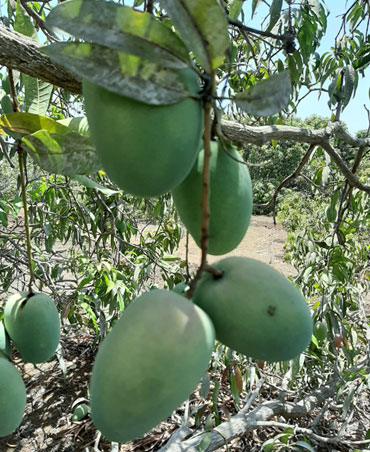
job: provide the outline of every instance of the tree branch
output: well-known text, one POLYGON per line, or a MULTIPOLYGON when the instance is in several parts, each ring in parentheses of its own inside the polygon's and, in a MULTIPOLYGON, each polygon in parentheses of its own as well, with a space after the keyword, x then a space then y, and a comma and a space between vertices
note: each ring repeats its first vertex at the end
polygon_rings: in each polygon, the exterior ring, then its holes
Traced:
MULTIPOLYGON (((287 419, 303 417, 309 414, 315 408, 326 400, 334 395, 336 390, 336 383, 333 381, 295 403, 289 402, 283 402, 279 400, 274 400, 263 403, 247 414, 246 405, 240 412, 221 424, 211 431, 211 441, 206 452, 212 452, 225 445, 225 441, 229 442, 256 429, 259 423, 270 419, 275 416, 282 416, 287 419)), ((171 444, 160 449, 159 452, 197 452, 197 448, 205 434, 205 433, 191 437, 183 441, 179 441, 171 444)))
MULTIPOLYGON (((352 187, 355 187, 370 194, 370 187, 363 184, 359 181, 334 149, 329 142, 330 137, 336 136, 351 146, 366 148, 370 147, 370 138, 354 138, 347 132, 339 122, 329 123, 325 128, 314 130, 283 125, 267 126, 249 126, 226 120, 222 120, 221 125, 223 134, 230 140, 241 146, 248 144, 262 145, 273 140, 306 143, 323 147, 337 165, 352 187)), ((45 55, 38 51, 42 45, 25 36, 0 25, 0 64, 9 68, 14 69, 67 90, 75 94, 81 94, 81 81, 62 67, 54 63, 45 55)))
POLYGON ((81 82, 73 75, 72 75, 61 66, 54 63, 45 55, 38 50, 42 45, 30 38, 19 33, 10 30, 0 24, 0 64, 14 70, 16 70, 65 89, 75 94, 81 93, 81 82))

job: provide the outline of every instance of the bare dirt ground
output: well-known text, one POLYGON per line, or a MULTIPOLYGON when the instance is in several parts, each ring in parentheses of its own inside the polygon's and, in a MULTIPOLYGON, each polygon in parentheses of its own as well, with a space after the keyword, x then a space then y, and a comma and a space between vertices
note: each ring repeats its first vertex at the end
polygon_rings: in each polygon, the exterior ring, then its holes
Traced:
MULTIPOLYGON (((296 273, 295 269, 289 263, 284 260, 284 244, 286 240, 286 233, 281 224, 274 225, 271 217, 263 216, 254 216, 251 220, 248 230, 243 240, 236 249, 224 256, 209 256, 209 264, 227 256, 245 256, 250 257, 271 265, 277 270, 286 276, 294 276, 296 273)), ((195 243, 191 236, 189 239, 189 260, 190 264, 197 265, 200 261, 201 255, 199 247, 195 243)), ((184 237, 181 241, 179 249, 175 254, 185 260, 186 252, 186 241, 184 237)))
MULTIPOLYGON (((86 402, 88 397, 88 384, 96 349, 93 336, 80 330, 77 331, 66 325, 62 330, 61 348, 63 355, 61 360, 55 358, 44 364, 36 366, 23 363, 15 352, 13 361, 23 377, 27 392, 27 402, 25 414, 21 425, 12 435, 0 439, 0 452, 36 452, 40 451, 55 452, 106 452, 110 451, 121 452, 143 451, 152 452, 158 451, 168 440, 178 427, 183 408, 143 438, 123 446, 112 448, 111 444, 99 435, 95 429, 89 416, 78 422, 72 422, 71 417, 76 403, 86 402)), ((256 258, 271 265, 286 276, 294 276, 295 270, 284 259, 283 247, 286 235, 281 225, 274 226, 270 217, 254 217, 244 240, 232 254, 256 258)), ((244 438, 230 445, 228 449, 230 452, 260 450, 259 442, 267 439, 252 433, 244 438)), ((229 394, 220 390, 220 404, 227 407, 230 414, 235 414, 235 408, 229 394)), ((190 241, 189 260, 193 267, 200 262, 199 248, 190 241)), ((190 409, 205 403, 195 391, 190 400, 190 409)), ((185 258, 185 238, 175 254, 185 258)), ((219 259, 219 257, 211 257, 210 262, 219 259)), ((325 451, 330 450, 325 447, 319 450, 325 451)), ((268 396, 274 397, 275 393, 268 396)))

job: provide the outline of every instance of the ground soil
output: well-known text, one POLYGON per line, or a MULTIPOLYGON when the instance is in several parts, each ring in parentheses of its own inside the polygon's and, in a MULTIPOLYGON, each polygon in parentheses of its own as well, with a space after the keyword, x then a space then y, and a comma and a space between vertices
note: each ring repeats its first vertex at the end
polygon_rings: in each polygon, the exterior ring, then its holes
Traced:
MULTIPOLYGON (((88 416, 80 422, 71 422, 71 416, 75 406, 79 403, 87 402, 88 394, 88 383, 96 348, 94 338, 89 332, 77 331, 68 326, 64 326, 62 331, 61 354, 48 362, 37 366, 23 363, 14 352, 13 361, 23 377, 27 392, 27 402, 25 414, 21 425, 12 435, 0 439, 0 452, 32 452, 36 451, 61 452, 82 451, 86 452, 125 451, 156 451, 166 443, 174 431, 178 428, 179 418, 177 413, 143 438, 127 445, 115 449, 99 435, 88 416)), ((262 216, 253 218, 246 237, 240 245, 232 254, 256 258, 271 265, 286 276, 294 276, 295 270, 284 259, 284 245, 286 234, 281 225, 274 226, 271 218, 262 216)), ((254 434, 244 440, 243 447, 238 442, 229 446, 229 452, 259 450, 259 446, 251 448, 245 446, 258 439, 254 434)), ((190 241, 189 259, 192 266, 197 265, 200 260, 199 248, 190 241)), ((185 239, 183 239, 179 250, 174 254, 185 257, 185 239)), ((196 404, 199 399, 199 393, 193 393, 191 403, 196 404)), ((231 413, 233 408, 233 402, 229 400, 231 413)), ((210 262, 220 258, 211 256, 210 262)), ((228 402, 222 399, 222 404, 226 406, 228 402)))

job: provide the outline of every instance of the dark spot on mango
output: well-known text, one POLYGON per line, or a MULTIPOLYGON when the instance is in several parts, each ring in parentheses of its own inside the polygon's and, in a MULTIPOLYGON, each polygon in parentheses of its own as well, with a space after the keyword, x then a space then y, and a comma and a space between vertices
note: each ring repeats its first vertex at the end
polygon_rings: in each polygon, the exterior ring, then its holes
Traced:
POLYGON ((273 316, 274 316, 276 311, 276 307, 275 306, 271 306, 271 305, 269 306, 267 311, 268 315, 273 316))

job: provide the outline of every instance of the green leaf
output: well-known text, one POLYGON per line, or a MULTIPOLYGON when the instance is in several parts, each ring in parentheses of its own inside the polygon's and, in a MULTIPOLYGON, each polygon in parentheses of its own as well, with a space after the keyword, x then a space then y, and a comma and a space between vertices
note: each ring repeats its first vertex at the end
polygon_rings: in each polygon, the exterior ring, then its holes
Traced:
POLYGON ((303 448, 311 452, 315 452, 315 450, 310 444, 305 441, 299 441, 295 443, 295 445, 303 448))
POLYGON ((30 113, 41 115, 45 115, 47 113, 53 90, 53 85, 22 73, 22 78, 25 89, 25 98, 24 96, 25 110, 30 113))
POLYGON ((69 71, 77 75, 120 95, 130 97, 148 104, 159 105, 176 103, 190 95, 186 89, 179 75, 175 70, 165 69, 155 64, 131 55, 101 46, 97 44, 67 42, 69 43, 55 43, 41 49, 45 54, 58 63, 67 67, 69 71))
POLYGON ((217 0, 176 0, 160 0, 161 5, 165 8, 167 12, 183 39, 189 50, 193 52, 196 58, 203 67, 206 72, 210 73, 224 62, 225 53, 229 47, 228 24, 226 13, 217 0))
POLYGON ((208 396, 210 389, 210 378, 208 372, 206 372, 203 376, 201 381, 201 385, 199 393, 200 393, 200 396, 206 399, 208 396))
POLYGON ((89 174, 99 170, 101 166, 96 153, 95 149, 92 145, 89 138, 73 132, 63 135, 55 133, 50 133, 46 130, 40 130, 33 134, 23 137, 22 143, 30 156, 41 168, 51 173, 61 174, 67 176, 79 174, 89 174))
POLYGON ((237 106, 251 115, 266 116, 270 116, 279 112, 288 105, 291 95, 291 84, 288 70, 269 77, 267 80, 264 80, 253 86, 243 93, 237 94, 234 99, 237 106))
POLYGON ((88 122, 86 117, 76 117, 72 118, 67 118, 60 120, 56 121, 59 123, 67 127, 68 127, 69 131, 78 133, 85 136, 89 136, 90 135, 88 122))
POLYGON ((197 451, 200 452, 205 452, 210 444, 211 442, 211 436, 210 432, 206 432, 203 436, 202 439, 197 447, 197 451))
POLYGON ((99 184, 91 179, 83 175, 74 175, 70 178, 78 182, 85 187, 97 190, 103 193, 104 195, 109 196, 113 195, 120 192, 116 190, 112 190, 103 186, 103 185, 99 184))
POLYGON ((4 95, 1 99, 1 108, 4 114, 8 114, 13 112, 13 105, 11 100, 9 96, 8 95, 4 95))
POLYGON ((188 51, 179 36, 163 23, 158 20, 151 14, 134 10, 130 7, 100 0, 73 0, 60 4, 52 10, 46 20, 47 26, 57 30, 59 29, 76 37, 149 60, 167 67, 184 68, 189 66, 189 56, 188 51))
POLYGON ((69 132, 69 129, 65 126, 52 119, 45 116, 29 113, 20 113, 9 113, 0 117, 0 126, 8 133, 15 138, 21 138, 26 135, 32 134, 40 130, 46 130, 51 133, 65 134, 69 132))
POLYGON ((270 21, 268 27, 267 26, 267 31, 271 31, 274 26, 278 21, 279 20, 283 2, 283 0, 273 0, 273 1, 270 7, 270 21))
POLYGON ((243 4, 243 0, 233 0, 230 5, 229 8, 229 18, 232 20, 237 20, 242 10, 243 4))
POLYGON ((37 34, 32 22, 30 18, 21 4, 19 0, 17 1, 15 12, 14 26, 14 30, 19 33, 27 36, 37 40, 37 34))
POLYGON ((252 3, 252 12, 251 17, 252 19, 254 15, 256 10, 258 7, 262 2, 262 0, 253 0, 252 3))
POLYGON ((354 91, 356 74, 355 70, 351 64, 348 64, 346 67, 344 78, 343 97, 342 102, 343 108, 348 104, 351 98, 354 91))

